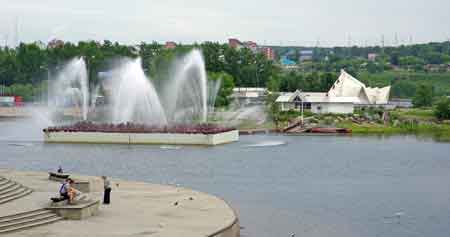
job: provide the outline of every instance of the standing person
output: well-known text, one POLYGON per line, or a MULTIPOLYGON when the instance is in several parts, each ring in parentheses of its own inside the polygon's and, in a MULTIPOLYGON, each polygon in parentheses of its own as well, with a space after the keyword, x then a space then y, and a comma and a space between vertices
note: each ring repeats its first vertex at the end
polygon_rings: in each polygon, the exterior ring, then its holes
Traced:
POLYGON ((106 176, 102 176, 102 178, 104 181, 104 195, 103 204, 110 204, 110 199, 111 187, 111 183, 107 177, 106 176))
POLYGON ((61 166, 60 165, 57 171, 57 173, 63 173, 63 170, 61 166))

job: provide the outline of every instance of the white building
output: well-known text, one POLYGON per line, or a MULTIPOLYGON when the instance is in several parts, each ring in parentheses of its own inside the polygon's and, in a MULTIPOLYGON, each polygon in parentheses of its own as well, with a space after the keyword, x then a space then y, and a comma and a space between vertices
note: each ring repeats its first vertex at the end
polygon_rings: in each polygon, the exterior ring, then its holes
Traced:
POLYGON ((301 111, 302 102, 304 108, 314 113, 340 113, 342 114, 353 113, 356 106, 375 106, 388 104, 390 88, 390 86, 381 88, 373 88, 367 87, 362 83, 343 70, 342 70, 340 76, 327 93, 307 92, 296 91, 291 93, 284 93, 277 98, 276 103, 279 103, 282 111, 294 110, 301 111))
POLYGON ((367 87, 362 83, 358 80, 343 70, 341 70, 341 74, 334 84, 328 92, 328 96, 333 97, 355 97, 355 104, 362 105, 384 105, 388 103, 390 91, 390 86, 385 87, 381 88, 375 88, 367 87))
POLYGON ((259 97, 266 96, 268 92, 267 88, 249 87, 235 87, 237 88, 233 88, 233 92, 232 97, 237 98, 242 98, 240 97, 247 98, 255 98, 259 97))
POLYGON ((251 105, 264 104, 265 98, 268 94, 268 92, 267 88, 247 87, 249 88, 239 87, 238 88, 234 88, 231 97, 234 101, 236 103, 240 106, 245 105, 251 105))

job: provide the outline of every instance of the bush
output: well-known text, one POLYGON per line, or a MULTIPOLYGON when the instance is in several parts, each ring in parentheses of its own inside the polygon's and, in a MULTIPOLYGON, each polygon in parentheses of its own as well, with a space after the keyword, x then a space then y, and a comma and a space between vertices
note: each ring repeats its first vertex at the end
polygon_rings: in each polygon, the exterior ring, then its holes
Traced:
POLYGON ((434 110, 434 114, 437 118, 441 120, 450 119, 450 100, 448 97, 444 97, 437 103, 435 108, 434 110))
POLYGON ((414 107, 425 107, 430 106, 432 105, 433 95, 433 87, 431 86, 422 84, 417 88, 416 95, 413 99, 413 103, 414 107))

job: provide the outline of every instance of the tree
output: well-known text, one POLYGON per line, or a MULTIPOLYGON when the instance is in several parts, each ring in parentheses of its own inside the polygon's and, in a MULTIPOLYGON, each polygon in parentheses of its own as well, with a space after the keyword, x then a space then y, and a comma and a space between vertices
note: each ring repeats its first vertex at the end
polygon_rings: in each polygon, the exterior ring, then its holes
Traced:
POLYGON ((437 118, 441 120, 448 119, 450 119, 450 98, 446 97, 441 98, 434 109, 434 113, 437 118))
POLYGON ((274 122, 276 127, 278 128, 278 126, 280 119, 280 109, 278 103, 276 103, 276 99, 279 97, 278 93, 271 93, 273 94, 269 94, 266 100, 266 105, 267 111, 270 117, 274 122))
POLYGON ((328 91, 333 85, 336 79, 337 78, 335 74, 331 73, 326 73, 321 75, 321 86, 320 91, 328 91))
POLYGON ((412 102, 415 107, 425 107, 430 106, 432 105, 433 95, 433 90, 432 86, 422 84, 422 85, 419 86, 416 91, 416 95, 414 97, 412 102))
POLYGON ((224 72, 209 72, 208 75, 208 80, 215 81, 221 80, 220 81, 220 88, 218 92, 217 91, 217 96, 215 100, 215 106, 218 107, 228 106, 230 103, 230 97, 233 92, 234 86, 234 80, 232 76, 224 72))
POLYGON ((399 65, 399 54, 397 52, 393 52, 395 53, 392 53, 390 59, 390 63, 393 65, 399 65))

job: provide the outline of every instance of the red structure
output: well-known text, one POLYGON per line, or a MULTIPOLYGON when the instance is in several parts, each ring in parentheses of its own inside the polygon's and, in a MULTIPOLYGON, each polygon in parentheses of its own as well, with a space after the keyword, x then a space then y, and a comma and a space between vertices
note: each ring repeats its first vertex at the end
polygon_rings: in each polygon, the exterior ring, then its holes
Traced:
POLYGON ((243 43, 245 44, 244 45, 251 50, 253 51, 251 52, 256 52, 258 48, 258 46, 256 42, 251 41, 247 41, 243 43))
POLYGON ((229 40, 228 38, 228 43, 231 48, 238 49, 242 47, 243 46, 242 41, 241 43, 238 39, 234 38, 230 38, 229 40))
POLYGON ((168 49, 175 49, 176 47, 176 43, 172 41, 167 41, 165 45, 165 48, 168 49))
POLYGON ((58 39, 54 39, 50 41, 47 46, 49 48, 60 48, 64 46, 64 41, 58 39))
POLYGON ((22 106, 24 105, 23 98, 22 96, 0 96, 0 106, 6 106, 10 107, 17 106, 22 106))
POLYGON ((14 100, 15 106, 22 106, 24 105, 23 98, 22 96, 14 96, 14 100))
POLYGON ((273 49, 269 47, 265 47, 261 49, 261 52, 265 55, 268 60, 275 60, 275 53, 273 49))

